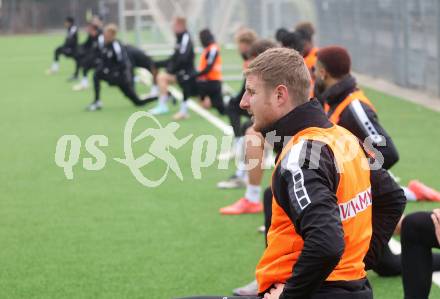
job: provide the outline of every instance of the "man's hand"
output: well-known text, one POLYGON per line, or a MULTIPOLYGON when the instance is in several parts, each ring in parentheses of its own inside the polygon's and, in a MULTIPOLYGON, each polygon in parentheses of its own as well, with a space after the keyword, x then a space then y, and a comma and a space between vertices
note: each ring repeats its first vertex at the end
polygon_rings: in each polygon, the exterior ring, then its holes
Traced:
POLYGON ((434 209, 432 215, 431 213, 431 217, 432 219, 434 224, 436 237, 439 244, 440 244, 440 209, 434 209))
POLYGON ((274 285, 276 286, 273 288, 268 292, 264 295, 263 299, 279 299, 280 295, 282 292, 284 288, 284 284, 279 283, 274 285))

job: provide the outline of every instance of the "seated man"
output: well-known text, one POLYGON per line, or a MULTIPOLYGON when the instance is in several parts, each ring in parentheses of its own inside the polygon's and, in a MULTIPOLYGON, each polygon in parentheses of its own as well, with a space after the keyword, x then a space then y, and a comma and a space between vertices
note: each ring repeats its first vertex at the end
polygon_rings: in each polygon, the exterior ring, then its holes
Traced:
POLYGON ((395 184, 386 171, 370 171, 368 160, 354 135, 329 121, 317 100, 309 101, 310 75, 301 55, 292 49, 277 48, 267 50, 253 61, 246 72, 246 92, 240 104, 253 115, 254 129, 266 135, 272 132, 281 138, 275 140, 274 147, 278 155, 272 179, 273 199, 272 223, 268 235, 268 245, 257 267, 256 273, 260 295, 254 298, 274 299, 301 298, 350 298, 369 299, 373 297, 366 271, 374 263, 382 248, 389 240, 405 206, 405 200, 402 190, 395 184), (347 149, 351 149, 350 155, 351 159, 347 159, 347 149), (341 138, 347 143, 341 146, 341 138))
MULTIPOLYGON (((224 215, 235 215, 253 213, 259 213, 263 211, 263 206, 261 203, 261 184, 264 172, 264 167, 263 163, 265 148, 265 141, 261 133, 254 130, 252 121, 248 121, 243 129, 245 130, 244 143, 244 161, 246 165, 237 165, 236 175, 243 168, 247 177, 247 182, 243 182, 246 189, 244 196, 240 198, 232 204, 220 209, 220 213, 224 215)), ((262 39, 254 42, 251 46, 248 52, 248 61, 250 62, 268 49, 275 47, 275 44, 269 40, 262 39)), ((218 183, 218 188, 239 187, 233 183, 238 181, 238 177, 233 177, 226 181, 218 183)), ((268 146, 267 148, 271 150, 268 146)))
MULTIPOLYGON (((231 97, 226 109, 226 113, 234 132, 234 139, 231 148, 219 154, 219 160, 229 160, 236 157, 237 165, 237 172, 226 180, 219 182, 218 187, 221 188, 236 188, 245 187, 246 183, 246 172, 244 168, 244 135, 246 130, 250 125, 249 118, 251 117, 243 110, 238 106, 245 91, 245 80, 243 80, 242 86, 239 92, 235 96, 231 97), (242 121, 242 117, 246 118, 245 124, 242 121)), ((235 40, 239 53, 243 60, 242 70, 245 70, 250 60, 249 53, 250 48, 257 39, 257 35, 253 30, 246 28, 240 28, 235 35, 235 40)))
MULTIPOLYGON (((391 137, 380 123, 375 109, 372 103, 365 95, 361 89, 357 86, 355 78, 350 74, 351 60, 348 52, 345 48, 336 46, 331 46, 320 49, 317 53, 317 62, 315 66, 316 87, 315 92, 320 102, 325 104, 325 109, 330 120, 335 123, 347 129, 363 142, 370 140, 371 145, 375 146, 378 153, 377 158, 382 159, 382 167, 387 170, 396 164, 399 159, 398 152, 391 137)), ((401 274, 401 262, 400 255, 394 255, 387 245, 384 249, 384 254, 380 261, 373 269, 377 273, 382 276, 393 276, 401 274)), ((405 193, 407 200, 423 200, 440 201, 440 193, 428 187, 417 181, 411 181, 407 187, 402 187, 405 193)))
MULTIPOLYGON (((54 61, 51 67, 47 72, 49 74, 55 73, 59 71, 59 60, 60 54, 74 59, 77 53, 78 43, 78 29, 76 25, 73 17, 67 17, 64 22, 64 26, 67 30, 67 34, 64 43, 55 50, 54 55, 54 61)), ((76 78, 74 74, 70 79, 75 80, 76 78)))
POLYGON ((199 95, 205 108, 208 108, 214 106, 220 114, 225 114, 225 107, 223 102, 222 87, 222 60, 220 54, 220 48, 215 42, 215 38, 209 29, 205 29, 199 32, 200 41, 204 49, 200 57, 200 62, 198 72, 193 75, 197 79, 197 83, 199 95))
POLYGON ((181 88, 183 93, 183 100, 181 104, 180 111, 173 117, 176 119, 182 119, 188 117, 187 98, 198 95, 197 90, 196 81, 194 77, 190 78, 195 72, 194 61, 195 54, 194 53, 193 44, 189 33, 186 27, 186 19, 182 17, 175 17, 173 25, 173 30, 176 36, 176 43, 173 55, 164 61, 158 61, 156 64, 157 67, 165 67, 167 72, 158 74, 157 82, 159 89, 159 102, 157 106, 149 111, 153 114, 163 114, 169 112, 167 102, 170 96, 168 90, 168 86, 177 82, 181 88))
POLYGON ((137 106, 142 106, 152 101, 148 98, 141 100, 134 90, 134 83, 131 70, 131 65, 125 49, 117 39, 116 41, 117 30, 117 26, 113 24, 108 24, 104 30, 104 41, 105 45, 101 53, 102 63, 96 70, 94 76, 94 87, 95 97, 94 102, 86 108, 90 111, 94 111, 102 109, 102 103, 100 99, 100 80, 106 81, 110 86, 117 86, 132 103, 137 106))

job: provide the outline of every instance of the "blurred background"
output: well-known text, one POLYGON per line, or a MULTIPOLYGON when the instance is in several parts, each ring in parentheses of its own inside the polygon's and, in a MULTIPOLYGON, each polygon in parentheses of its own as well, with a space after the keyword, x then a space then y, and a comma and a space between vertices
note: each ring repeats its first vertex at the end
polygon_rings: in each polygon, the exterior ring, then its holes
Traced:
POLYGON ((272 37, 277 28, 284 27, 290 29, 299 21, 308 20, 317 25, 317 45, 342 44, 352 52, 354 70, 371 76, 385 79, 405 87, 424 90, 434 95, 440 95, 440 0, 313 0, 309 1, 293 0, 159 0, 74 0, 68 1, 46 0, 0 0, 0 33, 5 34, 48 32, 62 29, 63 21, 66 15, 74 16, 79 25, 85 25, 87 19, 97 12, 107 22, 116 22, 126 35, 126 39, 141 46, 148 44, 148 48, 168 48, 174 41, 170 24, 174 15, 184 15, 188 17, 190 31, 194 33, 207 26, 212 29, 220 43, 227 44, 232 42, 234 33, 240 26, 250 26, 262 37, 272 37))

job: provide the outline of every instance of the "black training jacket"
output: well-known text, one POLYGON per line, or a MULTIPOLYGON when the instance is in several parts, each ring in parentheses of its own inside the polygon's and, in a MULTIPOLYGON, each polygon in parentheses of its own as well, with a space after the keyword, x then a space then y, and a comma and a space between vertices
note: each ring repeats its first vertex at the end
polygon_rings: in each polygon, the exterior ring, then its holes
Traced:
MULTIPOLYGON (((338 263, 344 251, 344 243, 343 232, 336 195, 336 190, 339 180, 339 175, 336 169, 332 150, 326 144, 318 151, 312 150, 311 143, 306 141, 303 146, 301 156, 305 158, 301 168, 304 178, 304 186, 310 198, 310 203, 306 208, 301 208, 294 188, 295 183, 288 170, 283 168, 283 162, 275 169, 272 181, 272 189, 279 204, 290 218, 296 231, 304 239, 304 246, 300 256, 294 267, 292 276, 286 283, 281 299, 306 298, 342 298, 335 293, 346 292, 357 295, 349 298, 371 298, 371 293, 367 278, 359 281, 335 282, 325 282, 327 277, 338 263), (309 167, 312 160, 319 155, 319 163, 309 167)), ((366 269, 370 269, 377 261, 383 248, 389 240, 403 212, 405 201, 403 190, 395 183, 386 170, 382 169, 375 171, 371 171, 372 205, 372 218, 373 233, 369 250, 364 260, 366 264, 366 269)), ((263 132, 268 142, 274 143, 274 148, 279 157, 283 147, 283 143, 299 132, 309 127, 327 128, 333 125, 327 118, 320 103, 316 100, 311 101, 296 108, 263 132), (279 136, 289 136, 278 140, 269 140, 269 132, 274 132, 279 136)))

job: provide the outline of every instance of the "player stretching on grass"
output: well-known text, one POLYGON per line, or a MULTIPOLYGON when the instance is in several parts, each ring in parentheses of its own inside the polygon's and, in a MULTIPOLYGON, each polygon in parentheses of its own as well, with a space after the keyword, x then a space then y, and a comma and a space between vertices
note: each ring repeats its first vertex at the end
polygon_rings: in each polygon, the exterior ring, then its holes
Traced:
POLYGON ((102 63, 96 70, 94 76, 94 85, 95 101, 86 108, 90 111, 95 111, 102 108, 102 103, 100 99, 100 81, 106 81, 109 85, 118 87, 128 99, 130 99, 135 106, 142 106, 152 101, 148 98, 144 99, 140 99, 136 93, 134 87, 134 82, 131 69, 131 65, 126 51, 119 41, 116 40, 117 28, 115 24, 110 24, 105 27, 104 34, 104 39, 105 45, 102 51, 102 63))
MULTIPOLYGON (((74 17, 67 17, 64 22, 64 26, 67 30, 67 34, 63 45, 59 46, 54 53, 54 61, 51 67, 47 72, 49 74, 55 73, 59 71, 59 60, 60 54, 74 59, 77 53, 78 43, 78 29, 74 21, 74 17)), ((69 80, 75 80, 77 79, 74 74, 69 80)))

